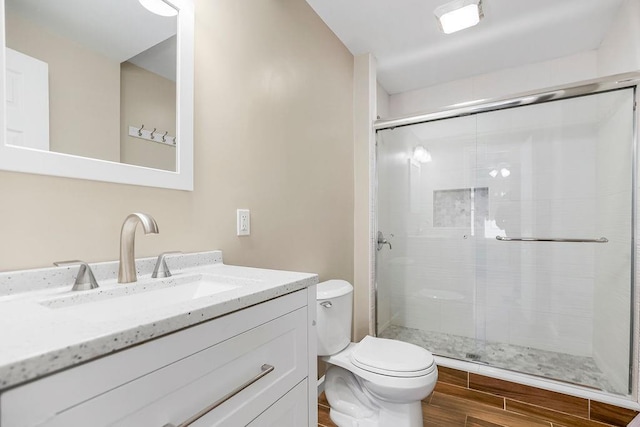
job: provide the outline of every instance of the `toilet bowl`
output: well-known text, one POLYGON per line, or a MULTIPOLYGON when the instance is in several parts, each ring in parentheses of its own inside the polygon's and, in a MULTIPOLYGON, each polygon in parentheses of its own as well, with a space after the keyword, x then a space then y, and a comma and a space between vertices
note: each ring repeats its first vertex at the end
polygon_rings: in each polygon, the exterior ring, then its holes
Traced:
POLYGON ((404 342, 367 336, 357 344, 350 341, 353 287, 347 282, 338 279, 319 283, 317 292, 318 314, 318 353, 329 367, 325 375, 325 393, 330 405, 330 418, 340 427, 423 427, 421 401, 433 391, 437 378, 437 368, 432 354, 423 348, 404 342))

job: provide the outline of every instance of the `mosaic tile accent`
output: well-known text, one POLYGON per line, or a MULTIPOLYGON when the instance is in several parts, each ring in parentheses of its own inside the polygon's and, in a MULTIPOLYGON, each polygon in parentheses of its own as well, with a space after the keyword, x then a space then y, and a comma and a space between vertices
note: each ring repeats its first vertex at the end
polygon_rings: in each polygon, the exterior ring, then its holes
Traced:
POLYGON ((496 342, 486 342, 471 338, 410 328, 395 325, 391 325, 377 335, 383 338, 395 339, 418 345, 437 355, 484 364, 491 366, 580 385, 622 395, 627 395, 627 390, 616 390, 599 369, 592 358, 577 356, 496 342))
POLYGON ((474 225, 476 229, 484 227, 484 221, 488 216, 488 187, 481 187, 479 188, 472 188, 449 190, 435 190, 433 193, 433 221, 434 227, 470 227, 474 225))

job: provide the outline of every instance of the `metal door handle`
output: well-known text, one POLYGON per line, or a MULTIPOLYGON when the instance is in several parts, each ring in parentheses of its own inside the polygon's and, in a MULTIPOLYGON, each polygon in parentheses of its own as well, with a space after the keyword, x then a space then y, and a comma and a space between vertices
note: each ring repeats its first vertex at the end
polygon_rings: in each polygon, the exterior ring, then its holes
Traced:
MULTIPOLYGON (((263 364, 261 367, 261 372, 251 379, 231 391, 222 397, 177 426, 178 427, 186 427, 193 423, 207 414, 248 387, 250 386, 268 374, 274 371, 274 366, 267 364, 263 364)), ((168 423, 162 427, 176 427, 175 425, 168 423)))
POLYGON ((500 241, 518 241, 541 242, 558 242, 581 243, 606 243, 610 240, 604 237, 593 239, 588 238, 586 239, 559 238, 555 238, 523 237, 512 237, 496 236, 496 239, 500 241))

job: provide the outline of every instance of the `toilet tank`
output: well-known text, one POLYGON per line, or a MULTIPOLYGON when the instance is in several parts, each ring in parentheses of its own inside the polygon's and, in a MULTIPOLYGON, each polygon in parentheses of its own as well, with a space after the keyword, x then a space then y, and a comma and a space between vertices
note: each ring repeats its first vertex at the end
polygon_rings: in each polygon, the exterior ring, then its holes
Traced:
POLYGON ((351 341, 352 308, 353 300, 353 288, 351 284, 343 280, 330 280, 317 284, 317 321, 318 355, 323 356, 332 355, 337 353, 346 348, 351 341))

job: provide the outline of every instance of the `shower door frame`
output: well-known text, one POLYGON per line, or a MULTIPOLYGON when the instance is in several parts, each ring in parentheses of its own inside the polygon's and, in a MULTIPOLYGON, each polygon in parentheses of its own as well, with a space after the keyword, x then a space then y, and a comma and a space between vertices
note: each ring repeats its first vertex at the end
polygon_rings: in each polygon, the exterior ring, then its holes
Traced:
MULTIPOLYGON (((449 106, 437 111, 391 119, 377 120, 373 123, 375 142, 372 168, 374 175, 371 185, 374 221, 375 226, 371 228, 371 243, 375 242, 378 230, 378 185, 377 132, 383 130, 507 109, 602 93, 622 89, 632 88, 634 101, 632 140, 632 182, 631 273, 631 288, 630 369, 630 383, 631 393, 630 397, 619 396, 582 386, 570 385, 551 379, 542 380, 535 376, 494 367, 490 368, 493 373, 503 372, 502 379, 548 389, 585 398, 590 398, 640 411, 640 336, 640 292, 638 288, 640 281, 635 275, 640 272, 640 261, 635 243, 640 241, 638 234, 638 201, 636 196, 638 181, 638 153, 640 113, 640 71, 615 75, 563 85, 535 91, 525 92, 514 96, 460 103, 449 106)), ((378 335, 377 306, 378 308, 377 251, 372 243, 370 259, 373 273, 370 285, 374 291, 373 331, 378 335)), ((452 358, 436 356, 437 362, 453 368, 468 370, 477 365, 470 361, 460 361, 452 358)), ((494 376, 487 371, 488 376, 494 376)))

